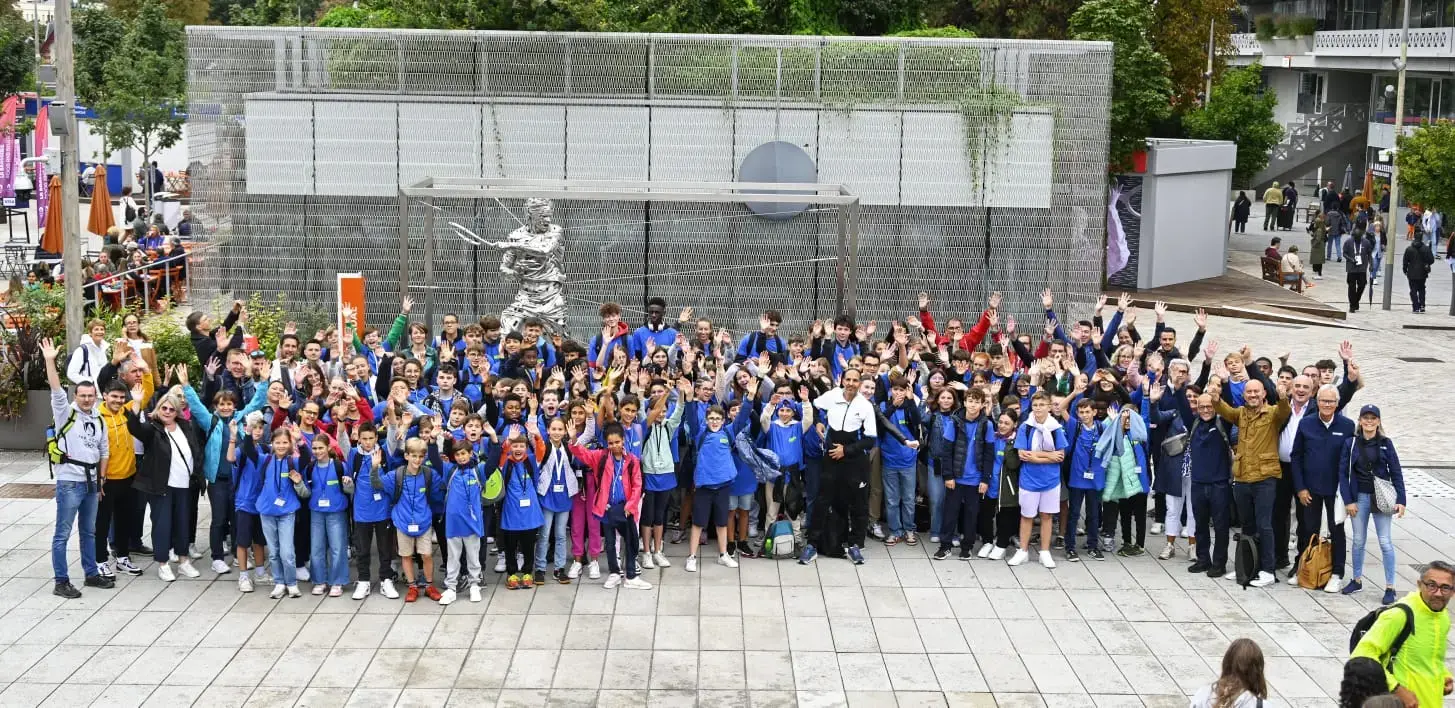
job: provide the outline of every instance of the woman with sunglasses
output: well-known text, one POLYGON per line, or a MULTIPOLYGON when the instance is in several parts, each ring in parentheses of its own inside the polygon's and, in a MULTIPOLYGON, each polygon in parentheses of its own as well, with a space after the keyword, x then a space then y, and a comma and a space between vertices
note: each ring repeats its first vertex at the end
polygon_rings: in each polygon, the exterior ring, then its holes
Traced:
POLYGON ((1392 539, 1391 524, 1393 518, 1405 515, 1406 493, 1400 463, 1392 441, 1383 434, 1379 407, 1369 403, 1361 408, 1356 433, 1342 449, 1338 468, 1340 492, 1349 516, 1353 521, 1352 578, 1341 591, 1345 594, 1352 594, 1362 589, 1364 555, 1369 521, 1373 518, 1384 567, 1385 591, 1382 600, 1386 606, 1396 600, 1394 586, 1397 559, 1392 539), (1395 497, 1389 511, 1381 511, 1375 485, 1387 485, 1393 488, 1395 497))
MULTIPOLYGON (((184 392, 175 386, 159 399, 151 417, 143 423, 129 408, 125 410, 129 432, 144 446, 139 469, 135 477, 134 488, 149 502, 152 521, 152 543, 159 578, 166 582, 175 581, 176 575, 169 563, 169 551, 179 560, 177 571, 190 578, 200 577, 200 572, 193 567, 188 552, 189 529, 194 522, 189 515, 190 500, 189 489, 204 459, 202 438, 194 423, 181 415, 185 404, 184 392)), ((170 370, 164 380, 171 380, 170 370)))

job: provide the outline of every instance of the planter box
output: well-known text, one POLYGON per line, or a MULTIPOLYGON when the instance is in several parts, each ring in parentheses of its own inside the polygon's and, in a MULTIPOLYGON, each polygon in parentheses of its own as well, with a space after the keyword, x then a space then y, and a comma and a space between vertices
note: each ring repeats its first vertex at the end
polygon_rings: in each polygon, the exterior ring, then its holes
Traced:
POLYGON ((0 449, 15 450, 44 450, 46 437, 45 430, 53 423, 50 408, 50 390, 28 391, 28 400, 23 413, 19 420, 11 421, 0 420, 0 449))
POLYGON ((1310 36, 1292 38, 1276 38, 1272 40, 1260 40, 1264 57, 1277 56, 1298 56, 1312 53, 1314 44, 1314 37, 1310 36))

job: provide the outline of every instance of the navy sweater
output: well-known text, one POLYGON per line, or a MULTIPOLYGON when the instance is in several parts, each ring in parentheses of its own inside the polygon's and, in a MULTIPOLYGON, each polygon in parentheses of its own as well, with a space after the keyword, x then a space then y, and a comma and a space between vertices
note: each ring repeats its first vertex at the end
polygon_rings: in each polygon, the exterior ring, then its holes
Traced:
POLYGON ((1302 418, 1299 423, 1290 454, 1294 491, 1306 491, 1321 496, 1332 496, 1339 490, 1340 454, 1356 433, 1355 422, 1337 412, 1327 427, 1316 412, 1302 418))

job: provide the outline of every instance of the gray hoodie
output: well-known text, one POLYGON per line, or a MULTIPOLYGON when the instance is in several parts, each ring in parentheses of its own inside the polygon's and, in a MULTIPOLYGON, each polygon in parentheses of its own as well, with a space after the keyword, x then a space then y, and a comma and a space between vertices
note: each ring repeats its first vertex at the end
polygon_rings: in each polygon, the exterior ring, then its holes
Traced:
MULTIPOLYGON (((59 448, 68 458, 80 463, 98 464, 109 456, 109 444, 104 422, 100 416, 99 403, 88 413, 82 411, 69 401, 64 389, 53 389, 51 393, 51 404, 55 429, 59 438, 59 448), (63 436, 59 434, 74 413, 74 420, 63 436)), ((95 467, 87 468, 79 465, 62 463, 55 466, 54 473, 57 481, 88 482, 96 480, 102 472, 95 467)))

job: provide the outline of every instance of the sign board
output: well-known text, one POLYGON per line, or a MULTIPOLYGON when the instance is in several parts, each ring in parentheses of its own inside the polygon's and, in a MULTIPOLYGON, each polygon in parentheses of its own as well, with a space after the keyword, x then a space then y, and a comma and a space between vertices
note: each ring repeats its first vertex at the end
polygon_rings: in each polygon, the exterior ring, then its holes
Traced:
POLYGON ((339 273, 337 276, 338 290, 336 320, 337 327, 340 332, 346 334, 349 330, 345 328, 343 313, 345 306, 351 307, 356 313, 354 321, 350 323, 353 327, 353 333, 361 331, 365 317, 365 280, 361 273, 339 273))
POLYGON ((1389 164, 1375 163, 1372 166, 1372 171, 1374 175, 1386 178, 1392 178, 1393 166, 1389 164))
POLYGON ((1290 54, 1282 57, 1281 64, 1282 68, 1292 68, 1292 62, 1293 58, 1290 54))

